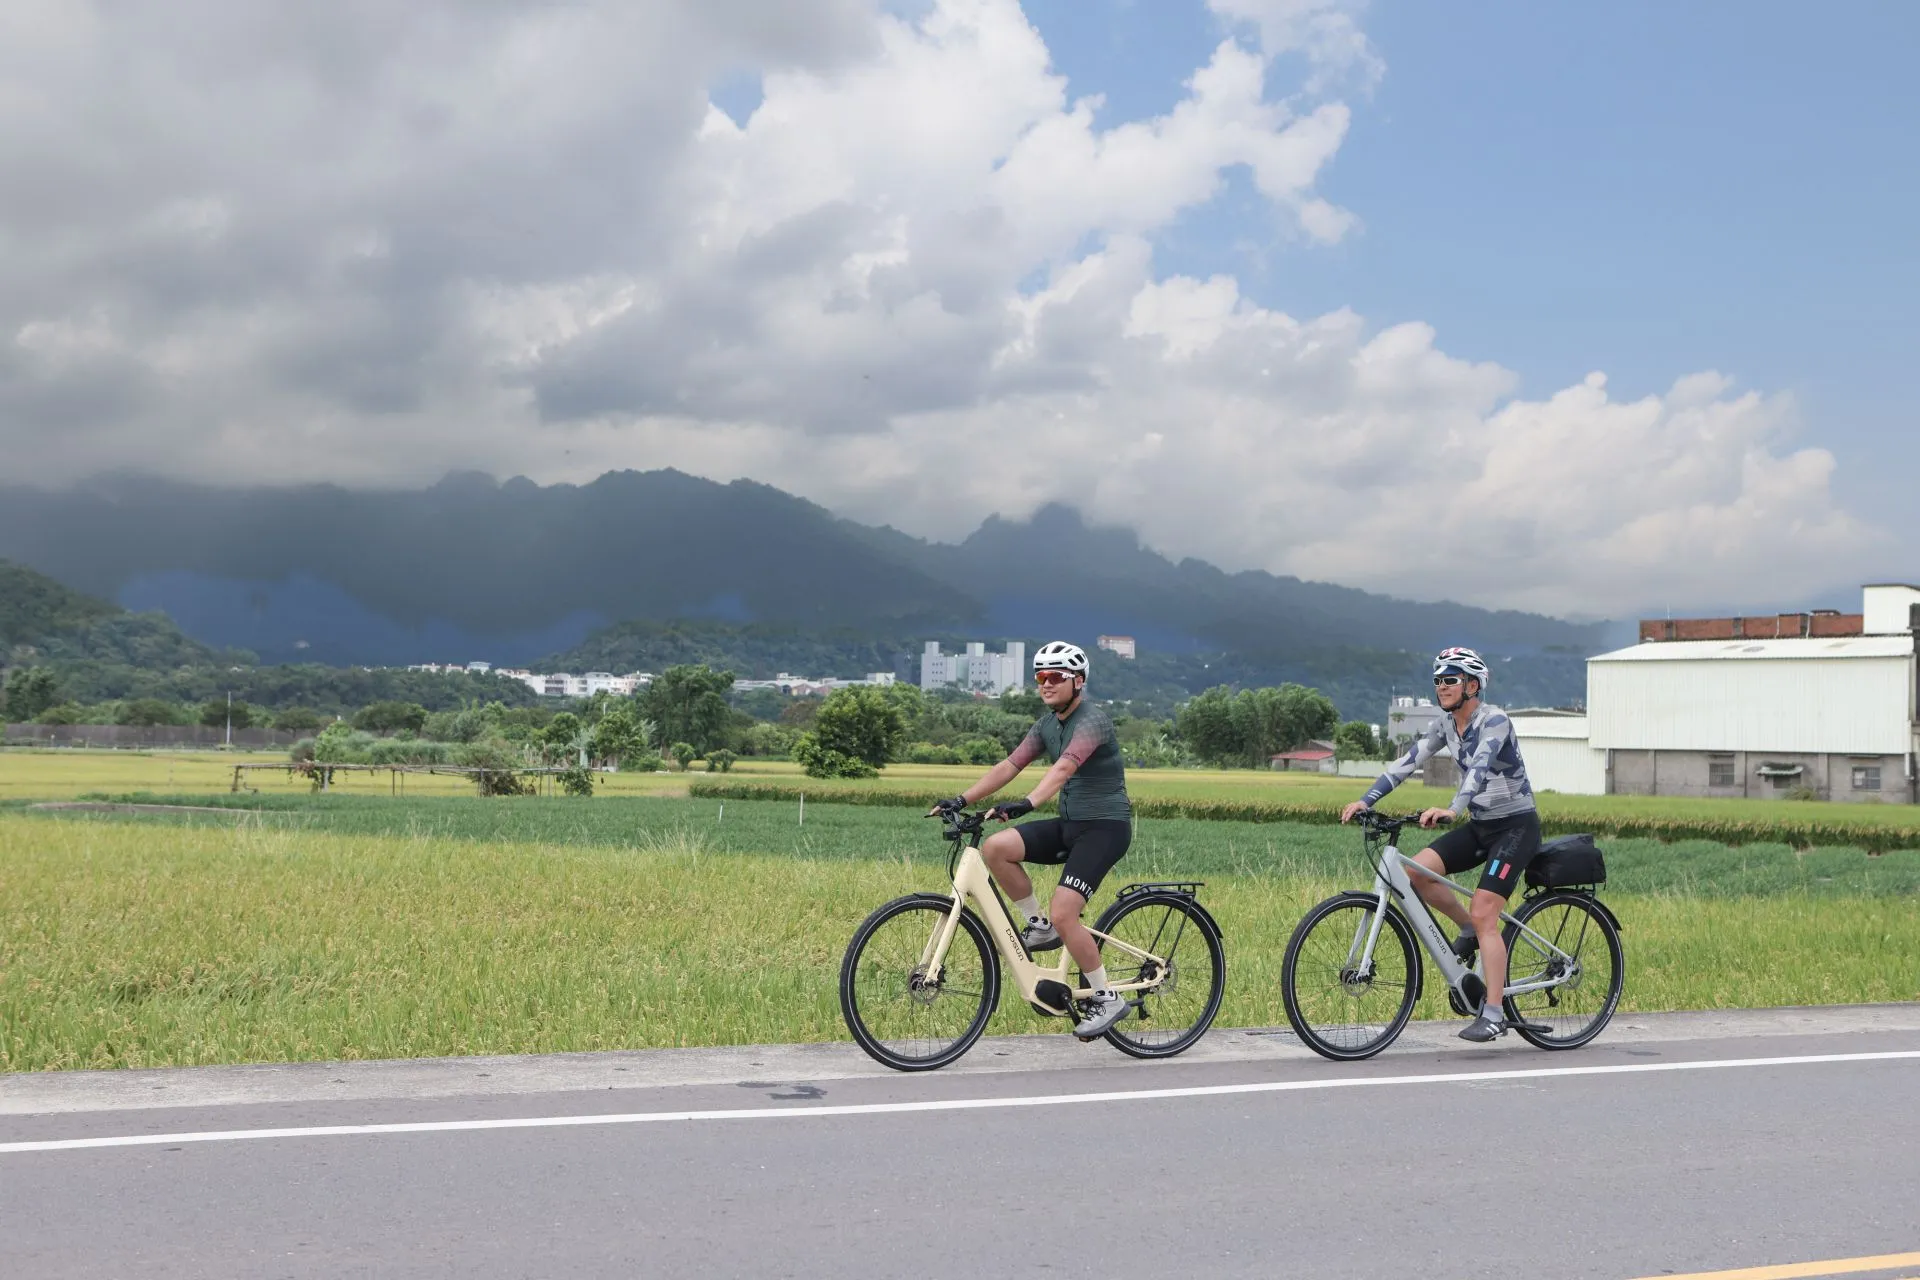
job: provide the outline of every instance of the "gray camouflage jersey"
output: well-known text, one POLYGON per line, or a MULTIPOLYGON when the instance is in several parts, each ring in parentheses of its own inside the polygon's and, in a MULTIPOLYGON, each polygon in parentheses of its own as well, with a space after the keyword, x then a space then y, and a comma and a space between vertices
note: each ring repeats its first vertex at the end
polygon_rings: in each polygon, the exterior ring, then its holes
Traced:
POLYGON ((1071 821, 1114 820, 1131 821, 1131 806, 1125 787, 1123 758, 1112 722, 1106 711, 1084 700, 1063 722, 1051 711, 1044 711, 1008 760, 1021 769, 1043 754, 1056 761, 1069 756, 1077 762, 1078 770, 1066 783, 1059 797, 1061 817, 1071 821))
POLYGON ((1457 729, 1452 714, 1441 714, 1405 755, 1393 762, 1365 794, 1365 802, 1372 807, 1413 774, 1420 765, 1438 753, 1443 745, 1449 748, 1461 771, 1461 783, 1449 807, 1455 813, 1482 820, 1506 817, 1535 810, 1535 801, 1509 717, 1501 709, 1482 703, 1470 717, 1464 733, 1457 729))

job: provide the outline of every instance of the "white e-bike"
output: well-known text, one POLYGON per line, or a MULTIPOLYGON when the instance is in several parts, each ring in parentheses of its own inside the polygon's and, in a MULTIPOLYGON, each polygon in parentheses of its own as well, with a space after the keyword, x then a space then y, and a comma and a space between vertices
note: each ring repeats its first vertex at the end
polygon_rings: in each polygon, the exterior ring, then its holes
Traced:
MULTIPOLYGON (((1356 818, 1375 877, 1372 889, 1338 894, 1314 906, 1295 929, 1282 962, 1282 996, 1289 1023, 1305 1045, 1331 1060, 1370 1058, 1390 1045, 1409 1021, 1423 989, 1422 948, 1445 979, 1453 1012, 1468 1017, 1480 1008, 1487 991, 1479 969, 1461 961, 1412 883, 1412 875, 1425 876, 1470 899, 1473 892, 1401 855, 1395 843, 1402 828, 1417 821, 1412 816, 1393 818, 1364 809, 1356 818)), ((1518 909, 1501 915, 1509 958, 1503 1005, 1508 1025, 1531 1044, 1546 1050, 1584 1046, 1602 1031, 1617 1006, 1623 986, 1624 962, 1618 918, 1595 896, 1594 887, 1605 880, 1604 861, 1590 836, 1577 835, 1546 842, 1524 874, 1530 888, 1518 909)))

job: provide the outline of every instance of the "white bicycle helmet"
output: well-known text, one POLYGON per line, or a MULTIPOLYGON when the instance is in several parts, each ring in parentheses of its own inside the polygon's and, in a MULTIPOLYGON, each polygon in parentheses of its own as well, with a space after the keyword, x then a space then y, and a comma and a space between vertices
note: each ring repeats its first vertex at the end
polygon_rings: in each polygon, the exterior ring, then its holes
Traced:
POLYGON ((1034 671, 1055 670, 1064 671, 1073 675, 1086 676, 1089 670, 1089 663, 1086 653, 1080 647, 1064 641, 1054 641, 1041 646, 1035 653, 1032 664, 1034 671))
POLYGON ((1464 647, 1451 647, 1441 651, 1434 659, 1432 674, 1436 677, 1451 674, 1460 675, 1477 680, 1483 694, 1490 683, 1488 665, 1474 650, 1464 647))

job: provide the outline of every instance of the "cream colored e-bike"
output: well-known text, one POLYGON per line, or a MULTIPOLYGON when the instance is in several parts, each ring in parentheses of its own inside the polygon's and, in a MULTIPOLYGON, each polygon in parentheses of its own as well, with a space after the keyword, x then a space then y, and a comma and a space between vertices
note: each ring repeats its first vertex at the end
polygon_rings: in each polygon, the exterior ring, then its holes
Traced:
MULTIPOLYGON (((893 900, 873 912, 854 933, 843 960, 839 990, 844 1018, 857 1043, 878 1062, 903 1071, 933 1070, 959 1059, 982 1034, 999 1000, 1003 966, 1026 1001, 1042 1016, 1072 1016, 1078 999, 1064 948, 1053 968, 1034 963, 979 851, 986 815, 957 812, 944 815, 944 836, 950 843, 951 894, 913 894, 893 900)), ((1103 1038, 1125 1053, 1146 1058, 1177 1055, 1202 1037, 1219 1009, 1226 969, 1220 929, 1196 898, 1199 881, 1128 884, 1092 927, 1112 986, 1132 1008, 1103 1038)))

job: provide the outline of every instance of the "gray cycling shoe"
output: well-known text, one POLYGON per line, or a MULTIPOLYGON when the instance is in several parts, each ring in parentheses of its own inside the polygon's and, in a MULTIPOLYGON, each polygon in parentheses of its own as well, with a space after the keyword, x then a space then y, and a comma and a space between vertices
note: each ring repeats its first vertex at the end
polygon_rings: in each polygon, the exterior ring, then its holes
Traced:
POLYGON ((1020 938, 1030 954, 1057 949, 1062 945, 1062 940, 1056 928, 1049 920, 1029 921, 1020 938))
POLYGON ((1480 948, 1477 933, 1469 929, 1456 936, 1451 945, 1452 951, 1462 963, 1469 963, 1480 948))
POLYGON ((1458 1033, 1460 1039, 1478 1043, 1490 1042, 1506 1034, 1507 1026, 1504 1021, 1493 1021, 1483 1013, 1458 1033))
POLYGON ((1103 996, 1093 996, 1079 1002, 1082 1013, 1080 1020, 1074 1025, 1073 1034, 1082 1041, 1089 1041, 1099 1037, 1128 1015, 1130 1007, 1124 996, 1110 992, 1103 996))

